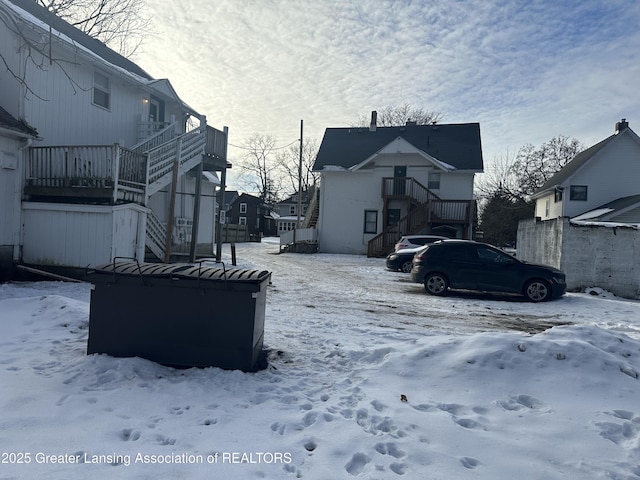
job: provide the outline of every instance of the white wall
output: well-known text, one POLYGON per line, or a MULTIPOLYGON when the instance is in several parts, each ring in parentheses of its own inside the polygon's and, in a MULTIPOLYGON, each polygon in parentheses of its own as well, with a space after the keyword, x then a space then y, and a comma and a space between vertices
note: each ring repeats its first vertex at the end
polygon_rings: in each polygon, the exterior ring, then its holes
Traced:
POLYGON ((0 246, 6 247, 12 250, 16 249, 16 252, 11 254, 14 259, 17 252, 16 246, 19 245, 20 217, 20 207, 22 180, 23 163, 21 160, 21 152, 19 149, 24 143, 0 135, 0 246))
POLYGON ((627 298, 640 299, 640 230, 629 227, 581 226, 571 224, 565 217, 553 220, 538 222, 532 219, 520 222, 518 230, 518 259, 555 266, 566 273, 568 290, 583 290, 588 287, 600 287, 619 296, 627 298))
POLYGON ((364 210, 378 210, 378 234, 383 226, 382 210, 381 183, 382 174, 373 170, 348 173, 336 172, 327 172, 323 173, 320 195, 320 216, 318 225, 319 235, 319 247, 321 252, 357 254, 365 254, 367 250, 367 243, 376 234, 364 234, 364 210))
POLYGON ((89 265, 95 266, 111 262, 115 256, 136 258, 140 261, 144 261, 144 223, 146 219, 146 209, 136 204, 127 204, 114 206, 100 205, 57 204, 33 202, 24 202, 23 207, 24 237, 22 258, 24 263, 37 265, 60 266, 83 268, 89 265))

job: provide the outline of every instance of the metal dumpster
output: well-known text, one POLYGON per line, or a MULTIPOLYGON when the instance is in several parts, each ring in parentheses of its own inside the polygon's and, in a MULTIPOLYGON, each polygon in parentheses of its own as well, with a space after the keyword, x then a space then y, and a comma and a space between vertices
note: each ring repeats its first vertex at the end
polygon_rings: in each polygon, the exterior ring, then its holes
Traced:
POLYGON ((87 279, 92 283, 88 345, 87 354, 102 353, 117 357, 142 357, 165 365, 177 367, 216 367, 254 372, 263 347, 266 288, 272 274, 268 271, 229 269, 189 264, 161 264, 130 262, 114 262, 95 268, 87 273, 87 279))

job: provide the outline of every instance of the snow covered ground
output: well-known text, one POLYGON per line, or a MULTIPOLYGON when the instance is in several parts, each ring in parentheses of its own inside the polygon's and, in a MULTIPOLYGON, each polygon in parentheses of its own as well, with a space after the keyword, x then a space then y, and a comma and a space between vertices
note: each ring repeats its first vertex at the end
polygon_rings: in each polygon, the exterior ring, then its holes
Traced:
POLYGON ((383 260, 358 256, 279 254, 276 243, 238 244, 238 267, 272 270, 272 282, 267 291, 265 345, 269 350, 269 368, 253 374, 214 368, 175 370, 138 358, 126 359, 86 354, 90 290, 89 285, 52 282, 0 285, 0 479, 84 479, 88 478, 187 479, 397 479, 638 479, 640 470, 640 302, 619 299, 606 294, 570 293, 558 300, 537 305, 513 297, 452 294, 444 298, 429 297, 404 274, 385 270, 383 260))

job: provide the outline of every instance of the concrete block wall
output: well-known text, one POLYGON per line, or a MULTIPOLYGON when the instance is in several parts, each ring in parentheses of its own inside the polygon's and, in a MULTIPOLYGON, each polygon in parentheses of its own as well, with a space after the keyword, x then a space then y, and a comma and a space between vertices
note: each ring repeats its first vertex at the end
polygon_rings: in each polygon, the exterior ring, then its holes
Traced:
POLYGON ((567 274, 567 290, 579 291, 589 287, 599 287, 625 298, 640 299, 640 230, 624 226, 589 226, 572 224, 565 218, 540 222, 526 220, 520 223, 518 234, 518 259, 551 265, 559 268, 567 274))

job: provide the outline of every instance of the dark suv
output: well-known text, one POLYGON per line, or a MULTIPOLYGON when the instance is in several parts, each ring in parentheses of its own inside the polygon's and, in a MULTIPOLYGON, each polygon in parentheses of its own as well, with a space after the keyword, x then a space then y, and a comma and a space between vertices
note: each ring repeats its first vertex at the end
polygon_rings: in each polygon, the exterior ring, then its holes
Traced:
POLYGON ((414 255, 411 277, 412 281, 424 284, 426 292, 433 295, 444 295, 449 288, 482 291, 515 293, 523 295, 530 301, 539 302, 563 295, 566 289, 565 273, 549 266, 530 264, 521 261, 488 244, 462 240, 446 240, 429 245, 414 255))

